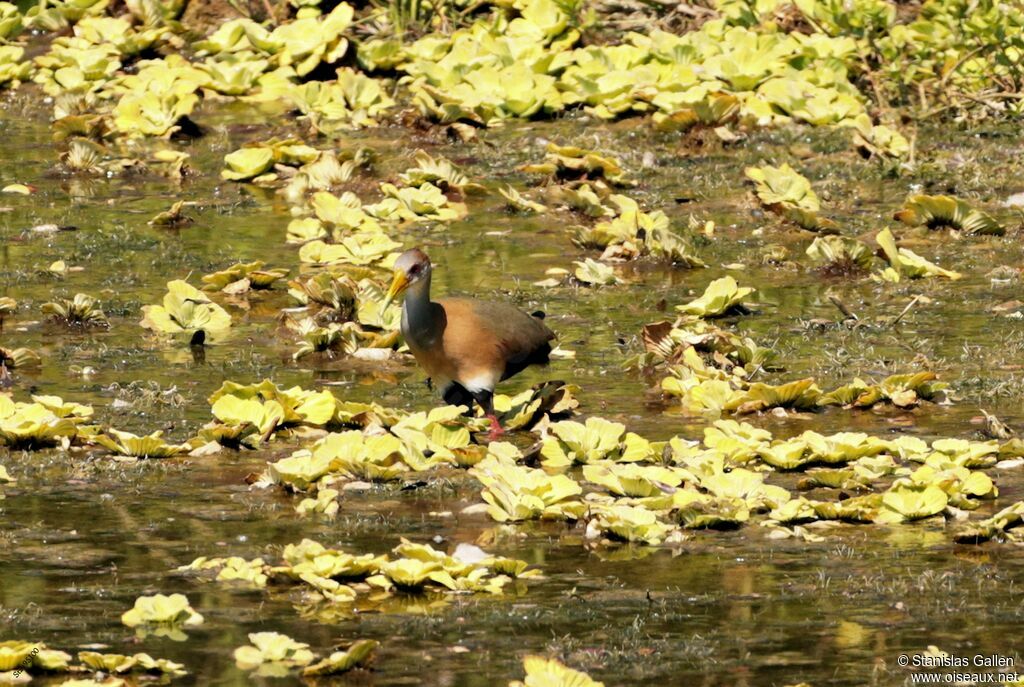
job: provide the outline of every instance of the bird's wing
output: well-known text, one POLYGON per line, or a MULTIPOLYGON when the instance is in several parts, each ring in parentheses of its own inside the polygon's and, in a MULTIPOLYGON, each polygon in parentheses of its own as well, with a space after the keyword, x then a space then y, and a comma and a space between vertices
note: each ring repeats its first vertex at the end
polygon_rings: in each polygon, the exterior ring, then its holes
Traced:
POLYGON ((461 298, 447 298, 436 301, 445 310, 446 320, 444 347, 447 356, 458 361, 459 376, 465 379, 491 376, 494 383, 514 374, 530 364, 546 362, 550 342, 556 336, 542 321, 509 304, 461 298))

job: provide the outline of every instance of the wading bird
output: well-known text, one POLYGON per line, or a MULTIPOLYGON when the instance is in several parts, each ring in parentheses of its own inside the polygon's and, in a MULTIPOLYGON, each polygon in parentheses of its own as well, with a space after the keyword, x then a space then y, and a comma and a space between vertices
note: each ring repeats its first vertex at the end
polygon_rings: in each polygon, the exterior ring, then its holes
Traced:
POLYGON ((495 384, 516 374, 530 365, 549 363, 550 342, 556 336, 543 322, 544 312, 528 314, 509 304, 465 298, 445 298, 432 301, 430 295, 432 265, 428 256, 418 248, 402 254, 395 262, 393 279, 384 301, 384 309, 398 294, 406 293, 402 310, 401 332, 413 355, 449 404, 471 407, 475 399, 491 422, 490 438, 494 439, 504 433, 494 412, 492 399, 495 384))

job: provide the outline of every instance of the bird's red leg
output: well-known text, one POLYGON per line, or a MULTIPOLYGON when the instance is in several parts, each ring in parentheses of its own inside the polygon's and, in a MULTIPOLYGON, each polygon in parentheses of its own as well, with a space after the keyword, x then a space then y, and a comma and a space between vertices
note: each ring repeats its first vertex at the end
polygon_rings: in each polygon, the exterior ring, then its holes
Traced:
POLYGON ((493 393, 489 390, 484 389, 477 391, 471 391, 474 398, 483 410, 485 415, 490 420, 490 431, 488 435, 488 440, 493 441, 505 434, 505 430, 502 428, 493 408, 493 393))
POLYGON ((505 430, 501 426, 497 417, 492 413, 487 416, 491 424, 491 428, 488 437, 488 441, 494 441, 505 434, 505 430))

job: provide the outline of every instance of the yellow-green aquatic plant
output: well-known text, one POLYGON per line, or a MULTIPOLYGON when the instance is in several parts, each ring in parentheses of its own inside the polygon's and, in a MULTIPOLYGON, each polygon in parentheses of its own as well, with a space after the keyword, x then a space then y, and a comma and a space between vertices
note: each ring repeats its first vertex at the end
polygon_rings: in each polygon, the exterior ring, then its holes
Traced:
POLYGON ((585 673, 567 667, 555 659, 531 655, 523 659, 524 670, 526 675, 523 681, 513 681, 509 683, 509 687, 604 687, 604 683, 598 682, 592 679, 585 673))
POLYGON ((684 305, 677 306, 677 310, 683 314, 704 318, 711 318, 724 316, 737 312, 744 312, 743 299, 755 292, 753 287, 740 287, 732 276, 726 276, 711 282, 700 297, 684 305))
POLYGON ((890 230, 886 228, 879 232, 876 239, 890 265, 878 276, 882 281, 898 282, 904 277, 913 279, 937 276, 957 280, 963 277, 960 273, 942 268, 928 261, 906 248, 899 248, 890 230))
POLYGON ((168 334, 192 333, 200 330, 214 336, 227 330, 231 325, 231 317, 223 308, 210 300, 208 296, 182 280, 175 280, 167 283, 168 292, 163 299, 162 305, 149 305, 143 307, 144 318, 140 323, 143 327, 159 333, 168 334))
POLYGON ((29 367, 38 367, 41 363, 41 357, 34 351, 24 347, 11 349, 0 347, 0 364, 10 369, 24 368, 29 367))
POLYGON ((614 504, 614 505, 596 505, 591 506, 591 518, 588 523, 588 535, 596 537, 602 535, 616 540, 654 545, 660 544, 668 533, 675 529, 673 525, 659 521, 655 512, 643 507, 614 504))
POLYGON ((104 312, 96 305, 96 298, 80 293, 75 295, 73 299, 61 299, 57 301, 47 303, 42 306, 42 311, 56 320, 69 326, 92 327, 109 327, 109 323, 104 312))
POLYGON ((82 419, 72 414, 63 414, 59 408, 54 408, 35 399, 33 403, 14 402, 9 396, 0 394, 0 443, 13 447, 32 447, 49 446, 68 442, 78 434, 78 422, 82 419))
POLYGON ((548 475, 542 470, 517 465, 512 458, 493 455, 495 448, 493 443, 490 448, 493 454, 477 464, 470 472, 484 487, 480 495, 488 505, 488 514, 497 522, 520 521, 541 518, 564 519, 577 519, 583 509, 583 504, 570 499, 582 493, 581 486, 565 475, 548 475))
POLYGON ((157 594, 152 596, 141 596, 135 600, 134 607, 121 616, 122 623, 129 627, 157 628, 164 627, 175 628, 196 626, 203 623, 203 616, 197 613, 189 604, 187 597, 181 594, 173 594, 169 595, 157 594))
POLYGON ((318 662, 308 666, 301 672, 305 676, 313 676, 339 674, 355 669, 372 667, 376 651, 379 646, 379 642, 372 640, 356 640, 346 650, 333 652, 328 656, 318 662))
POLYGON ((957 198, 943 195, 934 196, 924 195, 915 195, 908 198, 903 208, 894 215, 895 219, 912 226, 924 225, 930 229, 949 228, 971 234, 1002 236, 1006 229, 987 213, 973 208, 967 203, 957 198))
POLYGON ((626 429, 624 425, 596 417, 587 418, 586 424, 573 421, 562 421, 550 425, 551 436, 544 440, 541 447, 541 454, 545 467, 563 469, 574 464, 586 464, 607 459, 613 459, 621 452, 621 443, 626 429))
POLYGON ((874 262, 874 253, 866 244, 853 238, 836 236, 818 236, 806 250, 806 254, 828 274, 839 274, 869 271, 874 262))
POLYGON ((111 451, 121 456, 132 458, 150 458, 157 459, 178 456, 189 452, 192 448, 187 444, 170 444, 163 439, 161 430, 148 435, 140 436, 110 428, 106 434, 97 435, 93 440, 111 451))
POLYGON ((249 633, 248 638, 252 644, 236 648, 233 654, 236 664, 241 670, 253 670, 261 668, 266 664, 273 664, 273 668, 290 668, 303 667, 313 662, 317 656, 309 648, 308 644, 296 641, 285 635, 275 632, 249 633))
POLYGON ((264 269, 265 262, 257 260, 249 263, 237 263, 223 270, 202 276, 203 290, 208 291, 218 291, 226 289, 229 285, 234 284, 242 280, 246 280, 252 289, 270 289, 275 282, 288 276, 290 270, 283 268, 264 269))

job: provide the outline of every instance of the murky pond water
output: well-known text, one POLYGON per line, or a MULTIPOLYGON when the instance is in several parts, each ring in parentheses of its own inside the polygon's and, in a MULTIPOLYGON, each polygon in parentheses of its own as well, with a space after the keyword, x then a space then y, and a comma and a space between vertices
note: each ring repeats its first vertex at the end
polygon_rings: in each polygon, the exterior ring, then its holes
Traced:
MULTIPOLYGON (((678 547, 589 547, 578 529, 555 523, 520 527, 515 535, 461 509, 478 502, 478 486, 460 470, 431 473, 422 484, 345 492, 335 521, 297 516, 291 496, 248 487, 245 477, 301 444, 281 440, 260 451, 125 464, 80 453, 3 451, 0 460, 17 479, 0 502, 0 618, 6 634, 70 651, 95 644, 121 654, 141 651, 182 662, 190 672, 178 685, 290 684, 298 678, 255 678, 237 668, 230 655, 253 631, 276 630, 320 648, 363 637, 382 641, 376 671, 347 680, 360 684, 494 685, 519 675, 522 653, 555 651, 608 685, 903 684, 908 677, 896 658, 934 644, 958 655, 1000 654, 1019 662, 1024 552, 1011 545, 955 546, 940 522, 886 527, 835 526, 819 543, 770 539, 754 524, 732 532, 692 532, 678 547), (540 566, 545 578, 502 597, 397 598, 332 616, 297 603, 286 590, 245 590, 170 574, 199 555, 276 558, 283 546, 306 537, 350 551, 386 553, 404 536, 444 548, 471 541, 540 566), (207 619, 184 643, 153 636, 140 643, 119 618, 141 593, 183 591, 207 619)), ((471 199, 468 218, 449 227, 405 231, 394 238, 426 247, 435 263, 435 292, 495 296, 546 311, 562 345, 578 355, 510 380, 509 390, 554 378, 580 384, 581 411, 619 421, 649 438, 698 437, 706 421, 680 414, 651 390, 657 380, 623 370, 623 360, 639 351, 639 330, 726 272, 759 289, 756 315, 737 322, 739 330, 778 350, 776 382, 815 375, 822 387, 919 368, 937 370, 954 388, 954 403, 902 412, 843 411, 747 418, 783 437, 812 429, 973 438, 980 406, 1014 426, 1024 421, 1020 321, 991 314, 990 306, 1020 296, 1019 281, 1000 286, 985 275, 996 265, 1021 265, 1018 220, 1007 210, 1001 216, 1014 228, 1006 238, 959 240, 945 234, 920 237, 930 258, 967 275, 960 283, 917 282, 884 288, 867 279, 827 279, 794 263, 763 264, 766 246, 781 243, 797 261, 811 235, 786 228, 755 209, 739 180, 747 163, 798 160, 848 234, 876 230, 913 187, 948 190, 993 202, 1022 189, 1019 139, 998 130, 989 138, 949 131, 921 131, 917 144, 940 161, 914 178, 890 178, 867 165, 851 165, 844 133, 796 129, 757 134, 737 149, 654 134, 642 120, 607 125, 571 120, 508 125, 472 145, 449 145, 399 129, 381 129, 337 141, 343 149, 367 145, 379 154, 373 177, 385 179, 403 169, 419 146, 447 156, 488 187, 531 180, 515 167, 541 157, 545 140, 571 141, 618 156, 641 183, 633 195, 684 225, 690 215, 717 223, 716 235, 699 249, 711 269, 621 268, 624 285, 608 289, 540 288, 532 284, 579 256, 563 219, 507 216, 496 193, 471 199), (878 327, 816 329, 805 324, 813 318, 838 319, 829 291, 878 327), (895 327, 884 326, 918 293, 928 296, 895 327)), ((168 280, 206 273, 246 259, 299 270, 295 249, 283 244, 289 211, 271 192, 218 180, 222 157, 242 143, 292 131, 289 125, 265 126, 266 112, 207 103, 195 116, 208 134, 186 147, 201 175, 176 185, 155 177, 81 179, 56 176, 50 128, 40 107, 23 97, 7 103, 0 118, 1 183, 31 183, 37 195, 0 197, 0 290, 19 299, 23 314, 3 329, 4 346, 33 346, 46 360, 39 373, 17 373, 15 394, 48 393, 94 405, 100 420, 130 431, 161 429, 181 441, 210 418, 206 397, 226 379, 331 388, 339 397, 423 410, 438 403, 414 364, 291 359, 292 340, 275 336, 288 296, 281 290, 225 302, 237 322, 226 342, 209 348, 203 361, 151 337, 138 326, 141 305, 159 302, 168 280), (98 296, 113 325, 106 331, 72 332, 23 316, 49 300, 81 291, 98 296), (194 201, 193 224, 175 231, 149 227, 146 220, 178 200, 194 201), (85 269, 58 278, 45 270, 57 258, 85 269), (28 229, 46 222, 74 228, 42 235, 28 229)), ((994 472, 1001 494, 983 513, 1024 498, 1020 475, 994 472)))

